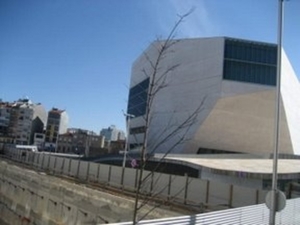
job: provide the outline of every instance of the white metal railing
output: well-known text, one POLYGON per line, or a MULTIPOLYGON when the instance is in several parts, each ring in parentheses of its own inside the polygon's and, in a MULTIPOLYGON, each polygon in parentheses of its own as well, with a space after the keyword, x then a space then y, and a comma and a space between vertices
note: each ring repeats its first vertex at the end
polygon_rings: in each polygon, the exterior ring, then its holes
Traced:
MULTIPOLYGON (((184 225, 219 225, 223 224, 230 225, 269 225, 269 209, 263 204, 258 204, 260 205, 255 205, 224 210, 212 212, 193 215, 184 216, 168 218, 161 219, 149 220, 140 221, 138 224, 143 225, 173 225, 177 224, 184 225)), ((281 225, 300 225, 300 198, 287 200, 286 208, 276 214, 276 224, 281 225)), ((124 222, 122 223, 115 223, 115 225, 131 225, 133 222, 124 222)))

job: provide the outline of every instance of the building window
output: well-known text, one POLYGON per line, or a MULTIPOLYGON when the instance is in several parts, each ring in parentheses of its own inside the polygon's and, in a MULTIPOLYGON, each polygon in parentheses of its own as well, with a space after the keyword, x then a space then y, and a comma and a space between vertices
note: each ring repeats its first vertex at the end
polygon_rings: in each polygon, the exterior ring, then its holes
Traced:
POLYGON ((148 93, 149 81, 150 79, 148 78, 131 88, 129 94, 128 111, 127 109, 128 114, 130 114, 136 116, 136 117, 144 115, 146 111, 147 101, 148 93))
POLYGON ((224 59, 224 70, 223 77, 225 80, 229 80, 245 82, 267 85, 276 86, 276 69, 277 49, 276 45, 258 43, 254 42, 237 40, 231 39, 226 39, 225 44, 224 59))
POLYGON ((42 139, 43 137, 43 135, 36 134, 36 138, 42 139))
POLYGON ((142 127, 138 127, 132 128, 130 130, 130 134, 136 134, 145 133, 146 127, 144 126, 140 126, 142 127))

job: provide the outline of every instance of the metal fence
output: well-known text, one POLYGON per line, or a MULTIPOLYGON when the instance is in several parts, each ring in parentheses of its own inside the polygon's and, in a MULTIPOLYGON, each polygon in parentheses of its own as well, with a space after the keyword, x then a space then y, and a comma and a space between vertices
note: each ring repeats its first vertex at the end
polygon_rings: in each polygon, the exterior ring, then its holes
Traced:
MULTIPOLYGON (((173 225, 177 224, 184 225, 224 225, 222 224, 231 225, 269 225, 269 209, 263 204, 258 204, 260 205, 255 205, 224 210, 207 213, 185 216, 176 217, 160 219, 140 221, 138 224, 143 225, 173 225)), ((276 225, 300 225, 300 198, 288 200, 285 208, 280 212, 276 214, 276 225)), ((115 225, 131 225, 132 222, 124 222, 122 223, 115 223, 115 225)))
MULTIPOLYGON (((266 191, 257 189, 243 187, 225 183, 214 181, 203 180, 198 178, 193 178, 186 176, 173 175, 155 172, 145 171, 144 178, 147 178, 143 185, 142 192, 147 195, 158 197, 167 201, 191 206, 201 208, 205 207, 214 210, 252 205, 265 202, 265 197, 266 191)), ((37 169, 45 171, 51 174, 67 176, 86 182, 97 183, 110 186, 117 188, 121 191, 135 191, 137 187, 138 169, 128 168, 123 169, 122 167, 96 163, 83 161, 77 159, 63 158, 49 154, 9 150, 5 153, 7 157, 18 162, 29 165, 37 169)))

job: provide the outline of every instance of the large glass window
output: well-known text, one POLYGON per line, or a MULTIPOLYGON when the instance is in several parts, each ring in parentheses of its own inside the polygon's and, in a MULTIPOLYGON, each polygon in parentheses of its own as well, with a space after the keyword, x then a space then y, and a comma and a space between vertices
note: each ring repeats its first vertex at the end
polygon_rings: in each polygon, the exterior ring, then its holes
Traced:
POLYGON ((130 134, 136 134, 145 133, 146 127, 144 126, 140 126, 142 127, 135 127, 130 129, 130 134))
POLYGON ((244 41, 232 39, 225 39, 224 66, 224 70, 223 79, 230 80, 246 82, 276 86, 276 71, 277 49, 276 45, 270 44, 265 44, 256 42, 244 41))
POLYGON ((147 100, 149 83, 149 78, 148 78, 131 88, 129 93, 128 110, 127 109, 128 114, 130 114, 136 116, 136 117, 144 115, 146 111, 147 100))

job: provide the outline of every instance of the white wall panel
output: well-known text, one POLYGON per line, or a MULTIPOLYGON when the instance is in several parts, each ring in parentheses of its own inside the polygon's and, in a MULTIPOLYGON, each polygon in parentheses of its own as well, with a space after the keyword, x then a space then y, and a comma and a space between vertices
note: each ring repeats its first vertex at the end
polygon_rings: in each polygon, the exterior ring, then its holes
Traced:
POLYGON ((110 185, 118 187, 120 187, 121 183, 122 171, 122 167, 115 166, 111 166, 111 170, 110 185))
POLYGON ((100 169, 99 178, 99 182, 105 183, 108 182, 109 171, 109 167, 111 166, 105 164, 101 164, 100 169))
POLYGON ((100 164, 96 163, 90 162, 89 174, 88 175, 88 180, 93 181, 97 181, 97 179, 98 165, 100 164))
POLYGON ((44 156, 42 160, 43 167, 41 168, 46 169, 47 169, 49 164, 50 156, 49 154, 43 154, 44 156))
POLYGON ((79 179, 86 180, 87 178, 87 174, 88 166, 89 162, 85 161, 80 161, 80 165, 79 172, 78 177, 79 175, 79 179))
POLYGON ((189 178, 188 191, 187 196, 187 200, 196 204, 198 204, 205 203, 206 199, 207 189, 207 182, 208 181, 195 178, 189 178))
POLYGON ((64 175, 69 175, 69 170, 71 167, 70 168, 71 159, 67 158, 65 158, 65 160, 63 170, 64 175))
POLYGON ((235 207, 239 207, 243 206, 252 205, 256 204, 256 190, 254 189, 247 188, 243 187, 235 186, 233 188, 232 202, 232 206, 235 207))
MULTIPOLYGON (((33 153, 35 154, 34 159, 33 165, 34 163, 34 165, 38 165, 38 162, 40 157, 40 153, 33 153)), ((16 159, 16 156, 15 157, 16 159)))
POLYGON ((65 162, 65 158, 60 157, 56 157, 57 159, 56 158, 55 172, 57 173, 61 173, 62 170, 64 165, 62 164, 65 162))
POLYGON ((265 200, 268 190, 260 190, 259 193, 258 199, 258 203, 265 203, 265 200))
POLYGON ((127 190, 127 188, 132 189, 136 188, 135 187, 136 181, 136 173, 137 175, 136 171, 138 170, 130 168, 126 168, 125 170, 124 177, 124 186, 127 190))
POLYGON ((50 155, 49 168, 50 171, 54 171, 54 169, 56 162, 56 158, 58 157, 50 155))
POLYGON ((172 176, 171 189, 170 194, 171 192, 172 199, 173 197, 175 201, 176 200, 180 202, 183 202, 185 194, 186 183, 186 179, 188 179, 184 176, 172 176))
MULTIPOLYGON (((141 190, 142 193, 150 193, 153 188, 153 183, 152 178, 154 177, 154 173, 152 176, 152 173, 149 171, 143 171, 143 180, 141 190)), ((138 177, 137 180, 139 177, 138 175, 138 177)))
MULTIPOLYGON (((175 135, 177 139, 183 136, 187 138, 192 138, 197 128, 207 115, 209 111, 213 106, 216 100, 220 95, 221 91, 221 87, 223 63, 224 38, 204 38, 202 39, 184 39, 172 46, 169 54, 160 61, 159 70, 157 74, 158 79, 171 66, 177 65, 179 66, 168 75, 166 81, 167 87, 159 91, 156 96, 152 106, 153 116, 151 120, 149 138, 150 146, 155 146, 154 139, 157 144, 168 135, 165 129, 171 131, 173 127, 178 127, 188 117, 196 111, 196 108, 201 105, 206 109, 205 113, 199 114, 197 119, 199 123, 195 123, 188 129, 182 129, 179 133, 175 135)), ((149 65, 149 60, 142 54, 135 62, 133 66, 131 80, 131 87, 145 79, 144 73, 139 72, 144 69, 151 75, 151 68, 149 65)), ((185 145, 178 145, 172 148, 172 152, 194 152, 198 150, 188 143, 185 145)), ((176 140, 172 138, 166 141, 155 150, 157 152, 166 152, 166 146, 171 146, 176 140)), ((150 60, 156 60, 157 55, 157 51, 155 47, 151 46, 145 51, 150 60)), ((132 119, 131 127, 137 127, 145 124, 141 117, 132 119)), ((142 139, 142 135, 136 135, 139 143, 142 139)), ((131 136, 130 141, 135 140, 131 136)))
POLYGON ((79 160, 71 160, 70 175, 76 177, 77 175, 78 168, 79 162, 79 160))
POLYGON ((161 173, 154 173, 153 184, 153 194, 155 195, 157 194, 161 196, 168 197, 168 191, 169 181, 170 175, 161 173))
MULTIPOLYGON (((300 117, 300 110, 299 112, 300 104, 300 88, 299 81, 284 51, 283 50, 282 59, 282 63, 281 86, 281 93, 286 116, 287 118, 288 126, 293 146, 294 154, 300 155, 300 129, 299 125, 300 117)), ((281 151, 285 151, 282 148, 281 151)))
POLYGON ((215 181, 210 181, 209 190, 209 199, 208 204, 215 206, 216 205, 227 205, 229 204, 230 192, 230 185, 223 183, 215 181))

